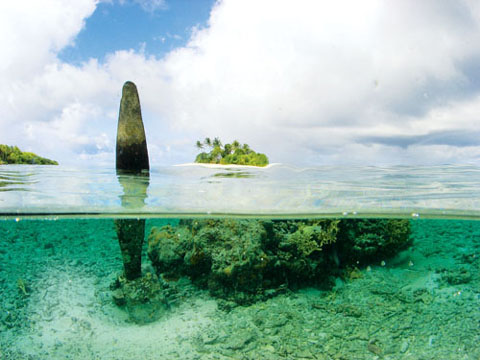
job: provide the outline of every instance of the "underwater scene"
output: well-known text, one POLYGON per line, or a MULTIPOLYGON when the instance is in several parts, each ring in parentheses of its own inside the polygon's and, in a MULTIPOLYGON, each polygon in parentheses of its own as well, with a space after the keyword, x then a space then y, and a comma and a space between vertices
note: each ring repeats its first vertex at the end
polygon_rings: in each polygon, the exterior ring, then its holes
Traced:
POLYGON ((219 218, 189 219, 146 219, 147 240, 143 247, 142 277, 128 283, 122 272, 122 259, 113 219, 79 219, 57 220, 8 220, 0 222, 0 283, 1 289, 0 342, 2 359, 379 359, 480 359, 480 222, 452 220, 358 219, 319 219, 286 220, 219 218))
POLYGON ((198 167, 154 169, 149 178, 116 176, 113 171, 85 172, 66 169, 22 168, 8 166, 0 170, 0 359, 480 359, 480 223, 478 215, 478 168, 383 169, 298 169, 275 167, 267 169, 209 168, 198 167))

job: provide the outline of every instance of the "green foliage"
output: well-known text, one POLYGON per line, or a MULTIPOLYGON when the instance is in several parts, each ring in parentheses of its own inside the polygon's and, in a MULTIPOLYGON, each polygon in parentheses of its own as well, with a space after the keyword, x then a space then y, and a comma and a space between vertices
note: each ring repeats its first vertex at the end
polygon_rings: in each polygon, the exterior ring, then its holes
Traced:
POLYGON ((225 165, 232 164, 240 165, 259 166, 263 167, 269 164, 268 157, 262 153, 257 153, 251 149, 248 144, 241 144, 236 140, 230 144, 223 145, 220 139, 217 136, 213 141, 207 137, 203 143, 199 141, 195 142, 198 149, 210 148, 211 152, 202 152, 198 154, 195 160, 196 163, 202 163, 221 164, 225 165))
POLYGON ((0 144, 0 164, 22 164, 45 165, 58 165, 58 162, 41 157, 33 153, 29 152, 23 152, 16 146, 11 146, 0 144))

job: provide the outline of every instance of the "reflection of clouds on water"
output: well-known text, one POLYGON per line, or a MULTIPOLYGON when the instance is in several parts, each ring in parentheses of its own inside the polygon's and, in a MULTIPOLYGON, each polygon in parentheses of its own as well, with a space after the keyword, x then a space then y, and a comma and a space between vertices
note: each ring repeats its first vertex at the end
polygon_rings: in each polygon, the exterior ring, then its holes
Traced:
POLYGON ((9 165, 0 167, 0 177, 12 169, 20 177, 28 177, 29 181, 24 183, 21 189, 10 184, 6 184, 6 189, 11 190, 4 197, 3 212, 18 212, 22 213, 29 212, 80 212, 97 208, 119 206, 120 187, 113 174, 102 170, 84 170, 54 166, 9 165))
POLYGON ((0 188, 1 213, 85 213, 89 212, 108 213, 173 213, 292 214, 352 214, 355 210, 359 213, 398 213, 408 215, 414 212, 424 214, 428 211, 447 214, 453 212, 480 213, 480 168, 471 166, 397 167, 384 168, 376 167, 333 167, 299 168, 281 165, 268 168, 242 168, 190 166, 153 168, 150 172, 150 177, 130 175, 117 176, 113 169, 88 169, 82 170, 59 167, 0 166, 0 180, 8 178, 0 188))
POLYGON ((478 168, 470 167, 434 167, 422 168, 400 167, 387 168, 361 167, 322 167, 305 169, 285 166, 278 166, 268 169, 250 169, 248 178, 229 176, 214 176, 218 174, 227 174, 227 170, 220 172, 219 168, 209 169, 194 166, 177 173, 178 178, 181 182, 170 184, 162 189, 159 181, 152 180, 151 196, 148 200, 150 205, 164 207, 169 211, 187 211, 204 213, 283 214, 332 213, 342 214, 346 212, 350 214, 356 211, 383 212, 400 212, 408 215, 415 209, 449 210, 458 209, 474 211, 480 209, 480 193, 475 189, 480 181, 480 173, 478 168))
POLYGON ((122 208, 130 210, 139 210, 144 207, 146 197, 149 184, 149 176, 148 172, 140 174, 134 174, 122 173, 117 170, 117 176, 118 180, 123 190, 123 194, 120 196, 122 208))

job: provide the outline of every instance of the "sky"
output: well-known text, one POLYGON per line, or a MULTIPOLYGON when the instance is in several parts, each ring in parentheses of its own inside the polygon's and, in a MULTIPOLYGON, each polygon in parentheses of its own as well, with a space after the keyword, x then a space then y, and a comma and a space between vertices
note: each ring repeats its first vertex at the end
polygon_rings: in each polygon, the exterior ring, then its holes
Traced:
POLYGON ((68 165, 114 166, 116 129, 122 85, 126 81, 136 82, 139 93, 152 166, 192 162, 197 152, 195 142, 206 137, 220 137, 224 143, 236 140, 268 155, 270 161, 304 166, 327 165, 401 165, 480 164, 480 2, 476 0, 253 0, 18 0, 0 2, 0 143, 17 146, 68 165))

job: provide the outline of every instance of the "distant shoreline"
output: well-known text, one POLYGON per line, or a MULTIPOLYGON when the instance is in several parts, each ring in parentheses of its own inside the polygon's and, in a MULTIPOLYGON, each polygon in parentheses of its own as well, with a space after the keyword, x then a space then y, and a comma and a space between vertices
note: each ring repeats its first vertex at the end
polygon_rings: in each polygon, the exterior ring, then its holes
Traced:
POLYGON ((272 163, 265 166, 242 165, 234 164, 221 164, 201 163, 183 163, 185 164, 180 164, 172 165, 178 167, 195 166, 199 166, 211 168, 242 168, 240 169, 257 168, 262 169, 269 168, 275 165, 280 165, 280 163, 272 163))

